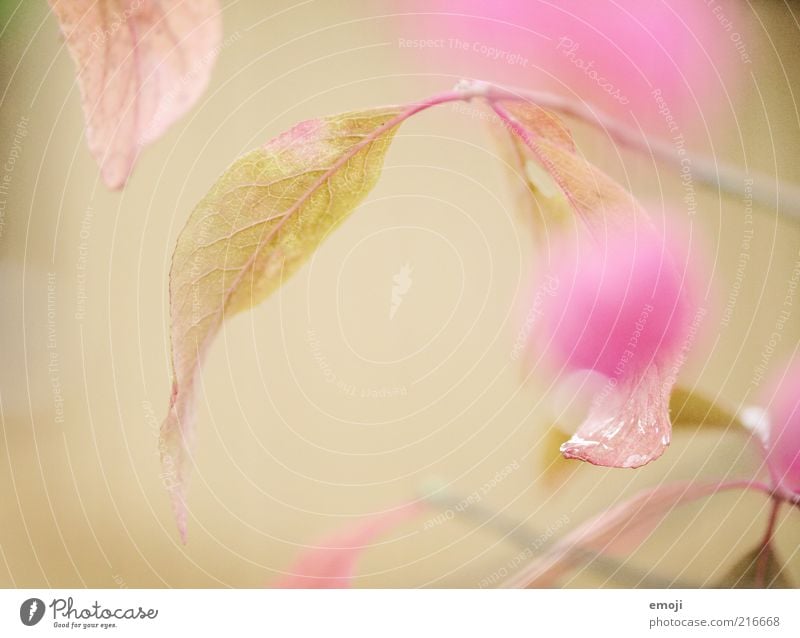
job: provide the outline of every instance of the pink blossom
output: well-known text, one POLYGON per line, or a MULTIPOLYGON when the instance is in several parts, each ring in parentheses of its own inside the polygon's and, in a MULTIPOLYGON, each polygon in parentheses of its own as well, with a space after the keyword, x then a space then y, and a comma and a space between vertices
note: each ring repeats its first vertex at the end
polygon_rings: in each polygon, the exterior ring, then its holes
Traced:
POLYGON ((776 486, 782 491, 787 492, 794 497, 800 494, 800 359, 796 359, 771 382, 770 390, 763 399, 767 414, 766 421, 766 431, 763 432, 767 463, 776 486))
POLYGON ((272 585, 273 588, 290 588, 323 589, 350 588, 355 574, 357 562, 363 552, 381 536, 389 533, 397 527, 420 513, 424 509, 421 504, 415 502, 405 504, 393 509, 360 519, 333 532, 318 544, 301 553, 289 570, 288 574, 272 585))
POLYGON ((574 436, 561 448, 565 456, 613 467, 638 467, 660 456, 670 442, 669 396, 682 362, 684 347, 690 335, 691 315, 683 268, 678 268, 665 241, 651 228, 618 232, 599 240, 587 234, 557 243, 547 278, 560 282, 556 294, 546 296, 542 304, 542 326, 534 343, 561 374, 590 369, 607 380, 594 395, 589 413, 574 436))
POLYGON ((724 101, 733 84, 735 65, 749 60, 745 26, 735 2, 720 0, 711 7, 697 0, 563 0, 554 3, 537 0, 414 0, 403 4, 403 10, 413 12, 398 21, 398 46, 404 54, 417 54, 427 70, 530 88, 546 88, 574 94, 617 117, 629 117, 631 112, 644 124, 664 126, 664 107, 688 129, 687 115, 699 120, 711 106, 724 101), (655 90, 664 101, 655 101, 655 90))

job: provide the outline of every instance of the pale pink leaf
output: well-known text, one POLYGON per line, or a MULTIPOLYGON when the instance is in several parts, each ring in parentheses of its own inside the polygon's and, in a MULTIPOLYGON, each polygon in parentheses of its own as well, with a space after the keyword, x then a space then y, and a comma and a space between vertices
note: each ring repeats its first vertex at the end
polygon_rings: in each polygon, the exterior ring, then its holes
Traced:
POLYGON ((293 588, 322 589, 351 588, 359 558, 379 537, 389 533, 398 526, 417 515, 424 509, 422 505, 415 503, 409 503, 398 508, 362 519, 330 535, 319 544, 302 553, 289 570, 289 574, 285 576, 272 585, 273 588, 293 588))
POLYGON ((221 35, 221 18, 217 0, 49 0, 76 66, 87 130, 88 147, 100 167, 103 180, 112 189, 122 188, 131 173, 141 148, 158 138, 194 105, 205 90, 217 56, 221 35))

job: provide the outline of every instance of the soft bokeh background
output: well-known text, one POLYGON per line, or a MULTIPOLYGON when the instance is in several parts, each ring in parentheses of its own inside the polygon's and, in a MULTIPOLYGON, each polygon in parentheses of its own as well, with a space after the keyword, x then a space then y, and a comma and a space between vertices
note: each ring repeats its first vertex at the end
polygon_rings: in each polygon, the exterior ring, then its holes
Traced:
MULTIPOLYGON (((45 1, 2 2, 0 160, 10 180, 0 223, 0 409, 0 585, 7 587, 259 587, 277 576, 303 546, 355 518, 419 496, 436 480, 458 499, 479 490, 481 504, 440 524, 412 521, 365 553, 357 586, 484 586, 504 570, 512 573, 521 547, 501 529, 480 519, 485 507, 524 524, 532 537, 558 534, 638 489, 674 479, 750 476, 759 462, 740 437, 708 431, 680 433, 663 459, 637 472, 577 467, 567 482, 546 483, 543 437, 552 411, 513 355, 532 258, 531 226, 518 216, 489 136, 480 120, 449 106, 428 112, 403 126, 389 154, 383 178, 369 199, 276 296, 226 325, 205 366, 188 546, 180 546, 159 475, 157 428, 165 413, 170 388, 167 277, 172 248, 192 207, 232 159, 302 119, 372 105, 412 100, 449 87, 480 62, 482 74, 494 75, 485 60, 457 59, 397 46, 422 18, 403 17, 403 3, 224 0, 225 42, 208 92, 189 116, 145 152, 123 193, 107 192, 86 147, 73 67, 45 1), (393 277, 408 264, 413 284, 392 318, 390 311, 393 277), (19 158, 6 168, 17 136, 19 158)), ((799 258, 800 226, 766 209, 753 210, 754 237, 729 323, 720 320, 736 284, 746 205, 698 186, 698 212, 688 217, 678 176, 640 155, 616 152, 596 131, 575 126, 583 150, 661 212, 689 220, 705 239, 710 320, 680 381, 736 408, 757 400, 755 377, 799 258)), ((736 31, 743 33, 752 64, 732 64, 731 103, 709 104, 682 115, 691 148, 800 183, 800 126, 794 90, 800 85, 800 6, 764 1, 738 4, 736 31)), ((763 497, 734 493, 675 511, 628 564, 662 583, 710 584, 759 539, 768 509, 763 497)), ((778 549, 800 583, 800 515, 784 511, 778 534, 778 549)), ((796 351, 800 329, 795 307, 768 362, 771 370, 796 351)), ((627 586, 654 582, 583 569, 566 585, 627 586)), ((572 90, 540 75, 531 59, 516 84, 572 90)))

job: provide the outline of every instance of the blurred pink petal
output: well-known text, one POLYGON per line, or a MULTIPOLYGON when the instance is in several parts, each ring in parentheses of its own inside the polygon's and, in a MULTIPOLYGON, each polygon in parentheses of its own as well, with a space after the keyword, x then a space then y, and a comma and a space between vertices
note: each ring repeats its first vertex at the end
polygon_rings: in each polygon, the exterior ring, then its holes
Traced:
POLYGON ((575 241, 568 239, 556 247, 548 276, 560 283, 557 292, 547 298, 548 307, 545 317, 550 338, 550 352, 560 363, 573 370, 593 370, 609 377, 638 376, 655 362, 678 349, 686 331, 686 302, 684 298, 682 273, 675 267, 670 251, 661 237, 641 220, 642 228, 615 230, 600 238, 583 234, 575 241))
POLYGON ((671 441, 671 424, 669 414, 669 395, 673 385, 664 383, 657 364, 652 364, 638 377, 624 377, 618 385, 608 389, 608 393, 593 405, 587 417, 573 436, 560 447, 565 458, 581 460, 600 466, 623 468, 637 468, 661 456, 671 441))
POLYGON ((565 456, 604 466, 633 468, 643 465, 660 456, 670 442, 669 396, 682 362, 690 328, 690 315, 683 274, 675 265, 665 241, 646 225, 643 229, 614 232, 600 241, 583 235, 576 241, 565 242, 553 251, 552 267, 546 276, 559 282, 558 291, 543 302, 543 329, 535 345, 543 349, 560 374, 588 370, 601 374, 606 380, 595 395, 587 417, 573 437, 561 448, 565 456))
POLYGON ((769 392, 762 398, 766 409, 764 440, 767 462, 776 487, 794 497, 800 496, 800 357, 787 366, 771 383, 769 392))
POLYGON ((543 556, 526 567, 503 584, 503 587, 552 587, 558 579, 571 570, 599 555, 619 557, 627 557, 651 535, 673 508, 727 489, 743 489, 747 485, 736 483, 713 483, 709 484, 672 484, 647 490, 583 523, 555 545, 543 556))
POLYGON ((51 7, 57 18, 71 55, 76 65, 87 129, 88 146, 99 165, 104 182, 111 188, 120 189, 129 177, 141 148, 163 135, 167 128, 188 111, 205 91, 218 51, 221 33, 220 11, 217 0, 130 0, 50 0, 51 7))
POLYGON ((398 508, 362 519, 334 533, 315 547, 310 548, 301 555, 289 570, 290 574, 281 578, 270 587, 276 588, 286 588, 331 589, 351 587, 358 559, 379 537, 390 532, 395 528, 423 511, 424 507, 418 503, 409 503, 398 508))
POLYGON ((631 113, 639 123, 666 131, 666 109, 683 130, 710 117, 716 107, 723 106, 737 83, 738 71, 749 64, 746 15, 734 0, 718 0, 711 6, 699 0, 491 0, 408 0, 403 7, 410 14, 396 21, 398 45, 403 55, 417 55, 427 71, 464 77, 475 77, 503 84, 556 91, 576 95, 616 117, 632 119, 631 113), (653 92, 658 91, 663 103, 656 100, 653 92))

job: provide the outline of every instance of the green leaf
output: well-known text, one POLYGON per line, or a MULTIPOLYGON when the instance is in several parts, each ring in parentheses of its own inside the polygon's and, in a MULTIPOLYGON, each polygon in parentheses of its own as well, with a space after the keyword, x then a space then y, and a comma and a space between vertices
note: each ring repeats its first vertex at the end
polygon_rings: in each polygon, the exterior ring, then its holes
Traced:
POLYGON ((164 473, 181 537, 186 538, 186 501, 188 469, 194 431, 195 393, 203 358, 224 320, 261 302, 308 258, 328 234, 348 216, 374 187, 382 169, 383 161, 397 126, 409 113, 399 106, 355 112, 302 122, 259 149, 247 153, 232 164, 193 211, 177 242, 170 275, 170 292, 173 387, 168 415, 162 426, 160 446, 164 473))
POLYGON ((792 587, 771 545, 767 544, 749 552, 733 566, 733 568, 714 586, 721 588, 751 589, 756 588, 779 589, 788 589, 792 587))
POLYGON ((709 428, 746 430, 735 414, 730 412, 716 403, 689 389, 678 386, 672 392, 669 405, 671 421, 674 427, 700 427, 709 428))

